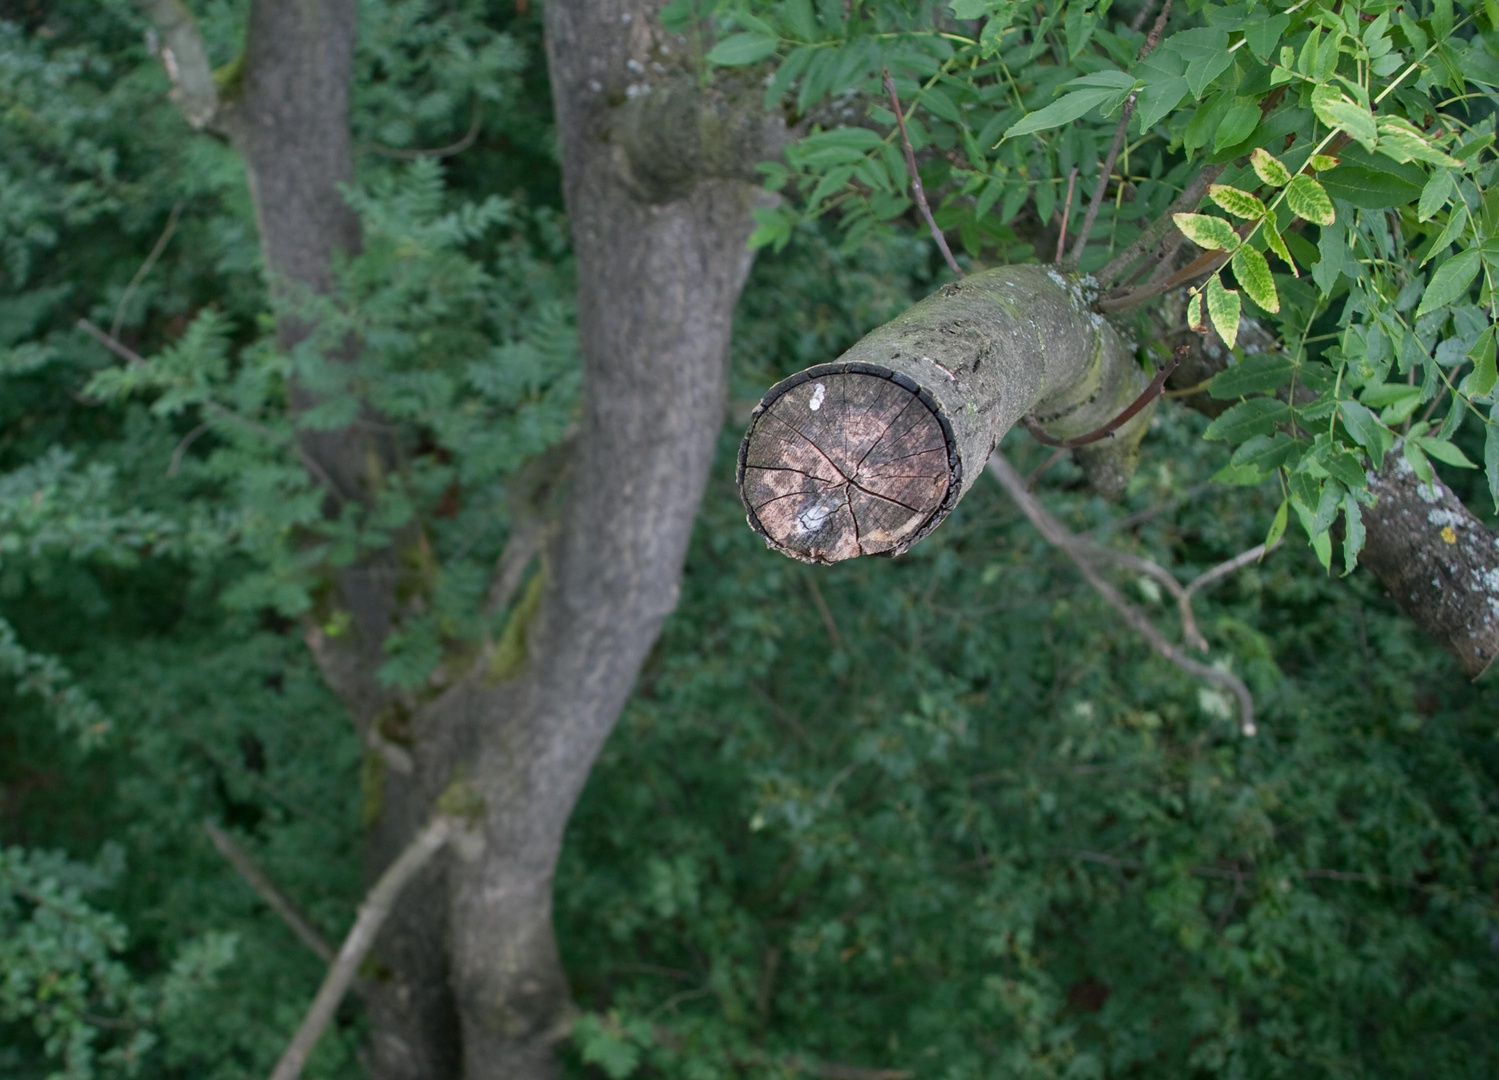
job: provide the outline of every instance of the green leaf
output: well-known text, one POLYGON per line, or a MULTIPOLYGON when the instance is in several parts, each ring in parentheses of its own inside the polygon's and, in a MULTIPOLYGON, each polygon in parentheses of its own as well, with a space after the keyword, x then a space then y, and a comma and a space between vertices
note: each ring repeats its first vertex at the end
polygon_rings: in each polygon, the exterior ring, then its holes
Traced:
POLYGON ((1299 174, 1290 180, 1285 192, 1285 198, 1288 206, 1296 216, 1318 225, 1331 225, 1336 219, 1335 211, 1326 191, 1318 181, 1303 174, 1299 174))
POLYGON ((1190 90, 1194 97, 1201 99, 1208 86, 1221 74, 1229 69, 1233 62, 1233 56, 1228 49, 1229 41, 1227 33, 1221 29, 1201 27, 1182 31, 1169 37, 1162 43, 1161 48, 1174 51, 1181 55, 1186 64, 1185 76, 1190 90))
POLYGON ((1288 521, 1289 501, 1283 498, 1275 514, 1264 541, 1264 545, 1267 550, 1279 542, 1285 533, 1288 521))
POLYGON ((1251 164, 1256 174, 1263 183, 1273 187, 1282 187, 1291 180, 1292 174, 1278 159, 1262 148, 1257 147, 1251 153, 1251 164))
POLYGON ((1450 442, 1430 437, 1420 437, 1410 441, 1416 442, 1427 455, 1450 466, 1465 468, 1477 468, 1475 464, 1464 455, 1460 449, 1450 442))
POLYGON ((1241 218, 1258 219, 1266 215, 1266 205, 1254 195, 1231 186, 1215 184, 1209 186, 1208 193, 1211 199, 1229 213, 1241 218))
POLYGON ((1471 249, 1462 252, 1439 266, 1426 289, 1416 313, 1417 319, 1427 313, 1447 306, 1464 296, 1480 269, 1481 259, 1479 251, 1471 249))
POLYGON ((1368 454, 1377 468, 1393 443, 1393 436, 1374 416, 1371 411, 1359 403, 1345 400, 1338 403, 1339 415, 1348 433, 1368 454))
POLYGON ((1473 362, 1475 370, 1465 379, 1466 391, 1472 397, 1485 397, 1492 391, 1499 378, 1499 372, 1496 372, 1496 327, 1491 324, 1486 328, 1466 354, 1473 362))
POLYGON ((1359 555, 1365 544, 1366 534, 1359 505, 1352 492, 1345 493, 1343 501, 1343 510, 1345 522, 1344 539, 1344 548, 1345 576, 1355 569, 1359 555))
POLYGON ((800 41, 813 42, 820 37, 811 0, 785 0, 784 9, 789 26, 800 41))
POLYGON ((1440 169, 1435 171, 1422 190, 1418 201, 1417 212, 1418 221, 1427 221, 1445 206, 1455 191, 1451 172, 1445 169, 1440 169))
POLYGON ((1267 393, 1289 381, 1296 368, 1294 357, 1285 352, 1247 354, 1238 362, 1214 376, 1209 388, 1210 395, 1217 399, 1230 399, 1258 393, 1267 393))
POLYGON ((1240 238, 1229 223, 1223 219, 1212 216, 1187 213, 1177 213, 1172 215, 1173 221, 1181 232, 1194 243, 1207 250, 1232 250, 1240 244, 1240 238))
POLYGON ((1201 292, 1194 289, 1189 297, 1187 319, 1188 327, 1196 333, 1206 329, 1203 323, 1203 298, 1201 292))
POLYGON ((1403 453, 1419 480, 1423 483, 1428 485, 1433 482, 1434 476, 1430 463, 1423 452, 1413 439, 1407 439, 1403 445, 1403 453))
POLYGON ((1258 125, 1261 117, 1260 105, 1258 99, 1250 97, 1236 97, 1214 132, 1213 143, 1213 151, 1217 153, 1225 148, 1235 146, 1250 138, 1258 125))
POLYGON ((1137 95, 1137 121, 1140 132, 1148 131, 1173 111, 1190 92, 1184 74, 1185 64, 1180 54, 1173 51, 1157 49, 1134 66, 1133 73, 1142 83, 1137 95))
POLYGON ((1236 291, 1226 290, 1221 281, 1221 276, 1216 274, 1207 282, 1206 299, 1210 319, 1218 333, 1228 347, 1232 348, 1236 342, 1241 306, 1240 296, 1236 291))
POLYGON ((1417 200, 1421 191, 1421 187, 1391 173, 1357 166, 1344 165, 1322 175, 1321 180, 1329 196, 1345 200, 1362 209, 1375 210, 1407 205, 1417 200))
POLYGON ((1231 266, 1240 285, 1253 301, 1267 312, 1275 313, 1280 310, 1279 296, 1266 260, 1262 254, 1251 246, 1244 244, 1235 251, 1231 260, 1231 266))
POLYGON ((1380 117, 1378 123, 1379 137, 1378 152, 1398 162, 1422 161, 1449 168, 1459 168, 1463 164, 1429 143, 1425 134, 1413 125, 1397 117, 1380 117))
POLYGON ((1338 166, 1340 158, 1322 154, 1313 154, 1310 159, 1310 164, 1315 171, 1322 172, 1330 170, 1338 166))
POLYGON ((1235 450, 1230 460, 1231 465, 1242 467, 1253 467, 1265 473, 1285 463, 1297 450, 1300 444, 1295 440, 1284 434, 1277 433, 1272 435, 1257 435, 1250 438, 1235 450))
POLYGON ((1008 129, 1001 138, 1006 139, 1059 127, 1081 117, 1097 107, 1107 106, 1106 111, 1127 96, 1128 90, 1109 88, 1088 88, 1071 92, 1039 110, 1029 114, 1008 129))
POLYGON ((1242 443, 1257 435, 1270 435, 1280 423, 1290 420, 1291 410, 1287 403, 1268 397, 1255 397, 1242 402, 1228 409, 1211 423, 1203 434, 1209 440, 1242 443))
POLYGON ((1374 150, 1378 135, 1374 118, 1370 111, 1347 97, 1334 87, 1320 85, 1313 88, 1311 96, 1312 109, 1318 119, 1331 128, 1342 130, 1370 152, 1374 150))
POLYGON ((1299 277, 1299 269, 1294 261, 1278 228, 1274 212, 1266 210, 1266 218, 1262 227, 1265 234, 1268 247, 1289 267, 1295 277, 1299 277))
POLYGON ((1487 424, 1484 455, 1486 476, 1491 497, 1494 501, 1496 511, 1499 511, 1499 422, 1487 424))
POLYGON ((709 62, 721 66, 743 66, 763 60, 774 54, 779 44, 779 38, 765 34, 746 32, 730 36, 718 42, 709 52, 706 57, 709 62))

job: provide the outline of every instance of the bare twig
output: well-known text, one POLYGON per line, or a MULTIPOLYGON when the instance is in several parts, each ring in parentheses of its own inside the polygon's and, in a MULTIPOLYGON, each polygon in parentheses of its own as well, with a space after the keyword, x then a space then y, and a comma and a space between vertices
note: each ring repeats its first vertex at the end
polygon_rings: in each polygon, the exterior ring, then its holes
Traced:
POLYGON ((210 820, 204 820, 204 829, 214 846, 254 891, 287 925, 300 940, 325 963, 333 963, 335 952, 332 946, 294 902, 287 898, 265 874, 252 857, 239 846, 235 840, 210 820))
POLYGON ((1241 732, 1249 737, 1256 733, 1252 698, 1245 684, 1233 674, 1192 659, 1163 635, 1146 616, 1100 575, 1088 557, 1078 539, 1048 513, 1034 495, 1027 491, 1023 479, 998 451, 989 458, 988 469, 1042 535, 1071 559, 1088 582, 1161 656, 1188 674, 1227 689, 1237 699, 1241 732))
POLYGON ((1075 164, 1069 172, 1067 190, 1062 219, 1057 244, 1054 262, 1061 263, 1064 256, 1070 207, 1074 193, 1075 183, 1077 172, 1077 167, 1075 164))
MULTIPOLYGON (((1075 265, 1079 262, 1086 246, 1089 235, 1099 213, 1113 169, 1127 133, 1127 127, 1137 105, 1137 93, 1131 90, 1123 106, 1110 148, 1101 166, 1099 175, 1079 233, 1069 260, 1070 264, 1075 265)), ((1162 10, 1136 57, 1137 63, 1147 57, 1157 45, 1170 12, 1172 0, 1166 0, 1162 10)))
POLYGON ((1262 543, 1204 572, 1185 587, 1185 594, 1189 601, 1191 596, 1201 589, 1216 582, 1253 562, 1260 560, 1263 556, 1274 550, 1283 541, 1278 538, 1275 543, 1268 546, 1262 543))
POLYGON ((911 180, 913 195, 934 239, 952 272, 961 278, 964 273, 954 257, 941 231, 937 225, 925 195, 919 176, 912 145, 909 137, 894 81, 886 68, 883 72, 883 83, 892 105, 901 138, 907 170, 911 180))
POLYGON ((1067 439, 1058 439, 1044 431, 1040 424, 1027 415, 1022 421, 1032 436, 1045 445, 1067 449, 1073 449, 1102 440, 1127 423, 1159 395, 1166 381, 1179 364, 1180 359, 1174 359, 1158 371, 1150 384, 1123 410, 1105 425, 1087 434, 1067 439))
POLYGON ((118 337, 128 303, 134 292, 162 254, 175 232, 183 203, 180 199, 173 206, 163 231, 145 260, 127 285, 118 302, 111 325, 110 337, 118 337))
POLYGON ((475 97, 473 104, 471 124, 465 134, 456 141, 446 146, 438 148, 403 148, 389 147, 379 144, 373 144, 370 148, 374 153, 390 158, 401 160, 414 160, 424 158, 442 159, 463 152, 475 142, 482 128, 483 112, 481 99, 475 97))
POLYGON ((1063 448, 1058 448, 1039 466, 1026 478, 1026 486, 1028 490, 1034 490, 1042 475, 1067 454, 1067 450, 1063 448))
POLYGON ((297 1080, 308 1057, 328 1025, 400 893, 411 880, 450 839, 456 828, 455 820, 446 816, 437 816, 423 828, 383 874, 361 904, 358 915, 328 971, 302 1023, 271 1074, 271 1080, 297 1080))
POLYGON ((161 37, 152 44, 173 86, 172 98, 193 128, 203 129, 212 122, 219 107, 219 99, 205 45, 193 17, 181 0, 136 0, 138 6, 161 37))
POLYGON ((1213 165, 1204 169, 1182 192, 1166 211, 1146 228, 1126 249, 1100 269, 1095 277, 1101 284, 1112 285, 1119 279, 1133 262, 1151 249, 1175 229, 1173 214, 1195 210, 1209 187, 1225 169, 1226 165, 1213 165))

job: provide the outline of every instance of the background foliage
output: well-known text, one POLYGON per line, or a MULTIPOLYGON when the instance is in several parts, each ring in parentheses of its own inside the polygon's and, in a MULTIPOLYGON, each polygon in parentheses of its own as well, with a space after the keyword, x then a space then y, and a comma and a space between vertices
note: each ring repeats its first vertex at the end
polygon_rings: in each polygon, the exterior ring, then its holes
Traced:
MULTIPOLYGON (((1485 1076, 1494 1072, 1499 972, 1499 758, 1492 691, 1465 684, 1362 575, 1326 577, 1327 550, 1291 543, 1201 600, 1201 626, 1256 693, 1262 736, 1239 739, 1226 701, 1153 658, 994 491, 981 487, 911 556, 816 571, 772 556, 741 523, 728 430, 689 562, 684 597, 576 814, 558 884, 559 930, 584 1017, 569 1059, 580 1075, 779 1075, 817 1058, 910 1068, 923 1077, 1189 1075, 1485 1076)), ((355 114, 366 247, 321 313, 331 334, 356 328, 368 345, 354 373, 276 352, 241 167, 227 146, 184 135, 130 3, 11 4, 0 36, 0 1010, 0 1070, 15 1077, 263 1076, 312 995, 320 966, 212 851, 199 825, 206 816, 232 831, 331 936, 344 930, 358 898, 362 752, 300 641, 327 571, 419 516, 433 550, 412 572, 430 600, 393 641, 383 677, 419 688, 450 646, 478 634, 476 599, 505 534, 509 480, 521 464, 563 437, 577 391, 569 272, 537 19, 470 0, 363 3, 355 114), (400 428, 404 467, 372 514, 328 523, 294 450, 283 385, 293 369, 328 395, 309 425, 346 423, 356 379, 400 428), (77 330, 83 317, 140 354, 125 362, 77 330), (408 152, 462 142, 478 117, 473 144, 442 160, 408 152)), ((943 220, 973 259, 1034 258, 1075 164, 1087 191, 1130 81, 1141 97, 1125 163, 1135 203, 1099 217, 1116 247, 1170 202, 1192 165, 1266 144, 1293 169, 1328 132, 1309 83, 1376 94, 1420 53, 1420 72, 1385 100, 1439 153, 1400 162, 1350 141, 1320 180, 1335 221, 1284 233, 1303 276, 1274 273, 1291 366, 1238 365, 1248 405, 1291 376, 1319 391, 1293 449, 1251 426, 1225 433, 1235 460, 1194 416, 1163 408, 1123 507, 1104 507, 1061 465, 1043 483, 1054 513, 1187 576, 1260 541, 1284 494, 1322 525, 1328 490, 1348 513, 1337 463, 1396 432, 1439 468, 1492 447, 1492 397, 1492 13, 1443 7, 1185 6, 1143 72, 1128 9, 995 3, 676 4, 667 17, 721 19, 714 62, 774 64, 767 102, 828 121, 765 174, 792 198, 762 220, 763 251, 738 318, 733 399, 740 412, 777 376, 828 358, 936 283, 934 253, 902 227, 904 179, 873 84, 885 64, 895 73, 943 220), (1097 98, 1059 127, 1033 119, 1084 90, 1097 98), (1436 280, 1453 263, 1474 271, 1448 298, 1436 280), (1257 121, 1244 109, 1283 91, 1257 121), (1453 96, 1429 122, 1418 105, 1453 96)), ((350 1004, 308 1074, 356 1076, 360 1019, 350 1004)), ((196 4, 218 63, 232 61, 243 5, 196 4)), ((1137 581, 1134 598, 1170 621, 1152 582, 1137 581)), ((1250 167, 1221 179, 1273 200, 1250 167)), ((1023 468, 1043 456, 1020 439, 1008 449, 1023 468)))

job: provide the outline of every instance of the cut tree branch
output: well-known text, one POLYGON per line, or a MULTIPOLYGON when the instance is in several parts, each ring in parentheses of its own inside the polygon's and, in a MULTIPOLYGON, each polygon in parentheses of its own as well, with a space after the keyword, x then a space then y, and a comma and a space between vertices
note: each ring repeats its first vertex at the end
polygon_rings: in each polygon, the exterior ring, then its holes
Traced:
POLYGON ((1024 480, 1000 453, 996 452, 989 458, 988 469, 1042 536, 1068 556, 1092 587, 1134 629, 1143 636, 1157 653, 1188 674, 1228 690, 1237 700, 1241 733, 1247 736, 1256 735, 1252 697, 1244 683, 1231 673, 1192 659, 1167 639, 1145 614, 1133 605, 1098 573, 1088 556, 1085 545, 1047 512, 1038 499, 1026 489, 1024 480))
POLYGON ((271 1080, 297 1080, 309 1056, 354 980, 360 965, 372 946, 381 927, 405 886, 448 842, 457 828, 456 820, 440 814, 427 824, 381 876, 360 906, 358 915, 328 971, 302 1023, 271 1074, 271 1080))

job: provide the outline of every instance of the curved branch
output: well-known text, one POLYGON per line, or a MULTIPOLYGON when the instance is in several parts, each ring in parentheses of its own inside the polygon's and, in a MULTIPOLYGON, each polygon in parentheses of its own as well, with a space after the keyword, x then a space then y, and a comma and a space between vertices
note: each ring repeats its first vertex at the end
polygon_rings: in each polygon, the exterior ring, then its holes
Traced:
POLYGON ((1145 615, 1099 575, 1087 556, 1085 545, 1056 520, 1026 488, 1024 480, 999 452, 990 455, 987 468, 1041 534, 1071 559, 1088 582, 1120 615, 1132 628, 1142 635, 1157 653, 1188 674, 1227 689, 1237 700, 1241 732, 1248 737, 1257 734, 1252 698, 1245 683, 1231 673, 1191 659, 1165 637, 1145 615))

